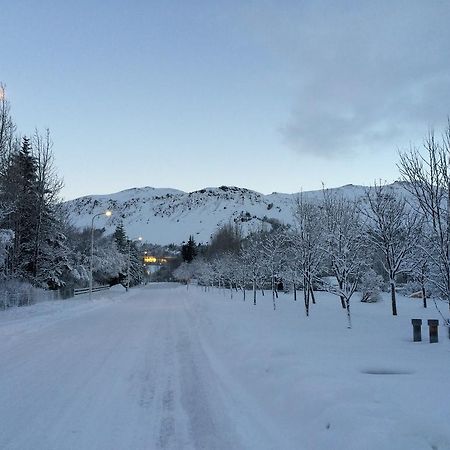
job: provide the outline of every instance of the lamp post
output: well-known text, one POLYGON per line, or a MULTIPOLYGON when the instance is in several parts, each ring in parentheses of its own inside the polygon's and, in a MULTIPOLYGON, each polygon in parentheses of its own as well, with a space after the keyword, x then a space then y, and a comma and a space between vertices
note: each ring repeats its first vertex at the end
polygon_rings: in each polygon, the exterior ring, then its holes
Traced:
POLYGON ((91 245, 90 266, 90 274, 89 295, 89 299, 93 298, 92 297, 93 279, 93 261, 94 239, 94 222, 95 218, 104 215, 109 218, 112 214, 112 212, 108 210, 103 213, 96 214, 92 217, 91 226, 91 245))
POLYGON ((130 275, 131 249, 131 243, 135 241, 142 241, 142 237, 138 237, 127 241, 129 242, 128 243, 128 259, 127 278, 127 282, 126 291, 130 290, 129 289, 130 283, 130 275))

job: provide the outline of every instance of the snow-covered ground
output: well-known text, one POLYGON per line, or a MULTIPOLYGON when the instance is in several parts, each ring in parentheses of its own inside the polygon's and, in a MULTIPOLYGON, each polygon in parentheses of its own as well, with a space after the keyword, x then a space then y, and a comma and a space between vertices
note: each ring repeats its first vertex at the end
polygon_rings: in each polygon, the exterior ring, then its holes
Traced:
POLYGON ((391 317, 388 299, 376 304, 353 303, 353 329, 347 330, 345 316, 336 297, 321 293, 307 320, 300 301, 295 303, 290 295, 281 295, 277 310, 273 312, 271 296, 260 297, 256 307, 236 293, 232 300, 227 293, 215 291, 204 293, 200 288, 161 284, 132 289, 129 293, 118 291, 97 294, 92 302, 82 298, 66 301, 48 302, 0 313, 0 449, 311 449, 450 449, 450 345, 446 329, 440 327, 440 343, 428 344, 426 324, 421 343, 412 343, 411 318, 439 318, 433 306, 424 311, 419 300, 399 298, 399 317, 391 317))

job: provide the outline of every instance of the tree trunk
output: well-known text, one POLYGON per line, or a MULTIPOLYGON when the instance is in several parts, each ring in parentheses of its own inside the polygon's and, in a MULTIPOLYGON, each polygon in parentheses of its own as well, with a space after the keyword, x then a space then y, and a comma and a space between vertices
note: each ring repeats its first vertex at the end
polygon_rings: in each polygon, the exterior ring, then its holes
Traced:
POLYGON ((257 280, 253 279, 253 304, 256 305, 257 290, 256 289, 256 281, 257 280))
MULTIPOLYGON (((447 269, 447 276, 448 280, 447 289, 447 299, 449 307, 449 311, 450 309, 450 276, 449 269, 447 269)), ((450 337, 450 326, 449 328, 449 339, 450 337)))
POLYGON ((297 301, 297 297, 296 286, 295 282, 293 282, 293 289, 294 297, 294 301, 297 301))
POLYGON ((347 298, 346 300, 346 307, 348 323, 348 328, 350 329, 352 328, 351 317, 350 306, 350 302, 347 298))
POLYGON ((41 239, 42 216, 42 205, 40 202, 39 208, 38 219, 37 228, 36 226, 35 244, 34 259, 32 272, 34 277, 36 277, 38 272, 38 262, 40 249, 41 239))
POLYGON ((314 304, 316 304, 314 292, 312 284, 313 283, 309 283, 310 292, 313 305, 314 304))
POLYGON ((271 281, 272 295, 273 305, 273 309, 276 310, 275 292, 275 286, 274 275, 272 272, 271 281))
POLYGON ((275 284, 274 275, 272 272, 271 279, 271 283, 272 295, 273 305, 273 309, 276 310, 275 290, 275 284))
POLYGON ((427 304, 426 291, 424 283, 422 281, 421 286, 423 302, 423 307, 426 308, 427 308, 427 304))
POLYGON ((392 313, 395 317, 397 314, 396 295, 395 288, 395 280, 391 278, 390 280, 391 292, 392 313))
MULTIPOLYGON (((341 295, 340 297, 342 309, 346 309, 346 304, 345 297, 341 295)), ((343 286, 343 281, 339 280, 338 283, 339 288, 342 292, 343 286)))
POLYGON ((306 279, 304 278, 303 286, 305 309, 306 315, 308 318, 309 314, 309 290, 307 287, 306 279))

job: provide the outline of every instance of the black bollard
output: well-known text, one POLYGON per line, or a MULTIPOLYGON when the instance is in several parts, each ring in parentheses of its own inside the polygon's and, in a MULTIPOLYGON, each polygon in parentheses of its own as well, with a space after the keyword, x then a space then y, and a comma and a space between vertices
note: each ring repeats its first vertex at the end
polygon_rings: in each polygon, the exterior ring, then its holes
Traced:
POLYGON ((438 341, 438 329, 439 321, 434 319, 429 319, 428 321, 429 331, 429 335, 430 343, 437 343, 438 341))
POLYGON ((420 342, 422 339, 421 335, 421 331, 422 319, 412 319, 413 331, 413 341, 416 342, 420 342))

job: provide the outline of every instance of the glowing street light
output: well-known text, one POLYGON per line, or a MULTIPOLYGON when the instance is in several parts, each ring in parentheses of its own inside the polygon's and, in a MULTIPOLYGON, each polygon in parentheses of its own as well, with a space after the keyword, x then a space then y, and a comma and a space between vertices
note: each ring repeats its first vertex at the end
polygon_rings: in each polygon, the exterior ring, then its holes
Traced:
POLYGON ((90 274, 89 295, 89 299, 93 298, 92 297, 93 279, 93 261, 94 239, 94 221, 96 217, 104 216, 109 217, 113 214, 110 210, 108 210, 102 213, 96 214, 92 217, 91 228, 91 245, 90 266, 90 274))
POLYGON ((128 259, 127 278, 127 282, 126 291, 130 290, 129 289, 130 283, 130 273, 131 247, 131 243, 135 241, 142 241, 142 237, 138 237, 127 241, 129 242, 128 243, 128 259))

